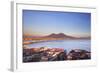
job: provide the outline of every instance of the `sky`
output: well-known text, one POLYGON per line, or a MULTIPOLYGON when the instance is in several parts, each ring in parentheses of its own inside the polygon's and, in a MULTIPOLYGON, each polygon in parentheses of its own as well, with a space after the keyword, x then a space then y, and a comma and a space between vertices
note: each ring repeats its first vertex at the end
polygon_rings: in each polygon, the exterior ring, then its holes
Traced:
POLYGON ((90 36, 91 32, 91 13, 87 13, 71 12, 62 12, 58 11, 60 12, 56 11, 45 11, 41 10, 43 11, 35 10, 23 10, 23 17, 22 15, 23 21, 23 30, 24 34, 34 35, 39 36, 43 36, 48 35, 52 33, 57 33, 55 34, 62 33, 63 33, 67 35, 76 36, 81 36, 79 37, 86 36, 90 36))

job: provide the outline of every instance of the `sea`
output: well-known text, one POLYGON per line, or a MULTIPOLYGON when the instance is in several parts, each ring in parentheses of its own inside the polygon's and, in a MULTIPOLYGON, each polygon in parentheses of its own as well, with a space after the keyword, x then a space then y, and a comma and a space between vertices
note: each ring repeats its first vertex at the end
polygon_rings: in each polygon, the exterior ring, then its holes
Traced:
POLYGON ((80 49, 88 51, 91 51, 91 40, 86 40, 88 39, 84 40, 78 40, 80 39, 76 40, 54 40, 50 41, 40 42, 26 45, 30 48, 38 48, 42 47, 55 48, 60 48, 64 49, 68 52, 74 49, 80 49))

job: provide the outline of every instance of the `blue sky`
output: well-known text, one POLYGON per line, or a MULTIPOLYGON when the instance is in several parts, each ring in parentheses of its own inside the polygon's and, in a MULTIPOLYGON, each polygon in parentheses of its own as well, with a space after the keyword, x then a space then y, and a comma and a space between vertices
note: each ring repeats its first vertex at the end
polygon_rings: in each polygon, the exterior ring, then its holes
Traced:
POLYGON ((62 12, 50 11, 46 11, 30 10, 23 10, 23 25, 24 29, 23 27, 24 34, 28 34, 40 36, 38 35, 48 35, 52 33, 64 33, 68 35, 77 36, 90 36, 91 30, 91 15, 90 13, 86 13, 72 12, 62 12))

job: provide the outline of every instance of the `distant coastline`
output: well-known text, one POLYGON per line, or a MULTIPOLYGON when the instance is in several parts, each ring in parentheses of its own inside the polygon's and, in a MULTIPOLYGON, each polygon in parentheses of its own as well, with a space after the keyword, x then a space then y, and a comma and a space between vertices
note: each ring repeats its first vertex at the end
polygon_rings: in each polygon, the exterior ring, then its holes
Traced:
POLYGON ((26 45, 35 43, 46 42, 55 41, 66 40, 66 41, 69 40, 91 40, 89 39, 55 39, 51 40, 32 40, 28 41, 30 40, 25 40, 23 41, 23 45, 26 45))
POLYGON ((29 44, 30 44, 42 42, 52 41, 63 40, 90 40, 92 38, 90 37, 77 37, 66 35, 63 33, 56 34, 52 33, 52 34, 46 36, 38 37, 34 36, 30 36, 26 35, 28 36, 24 35, 23 38, 23 44, 26 44, 24 45, 29 44))

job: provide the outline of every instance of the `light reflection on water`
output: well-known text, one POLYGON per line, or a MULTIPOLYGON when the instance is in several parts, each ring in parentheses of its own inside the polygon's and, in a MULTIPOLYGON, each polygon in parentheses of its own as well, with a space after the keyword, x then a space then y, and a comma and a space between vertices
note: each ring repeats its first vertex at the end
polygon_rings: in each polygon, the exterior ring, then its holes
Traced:
POLYGON ((59 40, 55 41, 50 41, 37 43, 30 44, 26 45, 31 48, 33 48, 46 47, 44 46, 51 48, 62 48, 67 50, 67 52, 68 52, 73 49, 81 49, 89 51, 91 51, 91 41, 89 40, 59 40))

